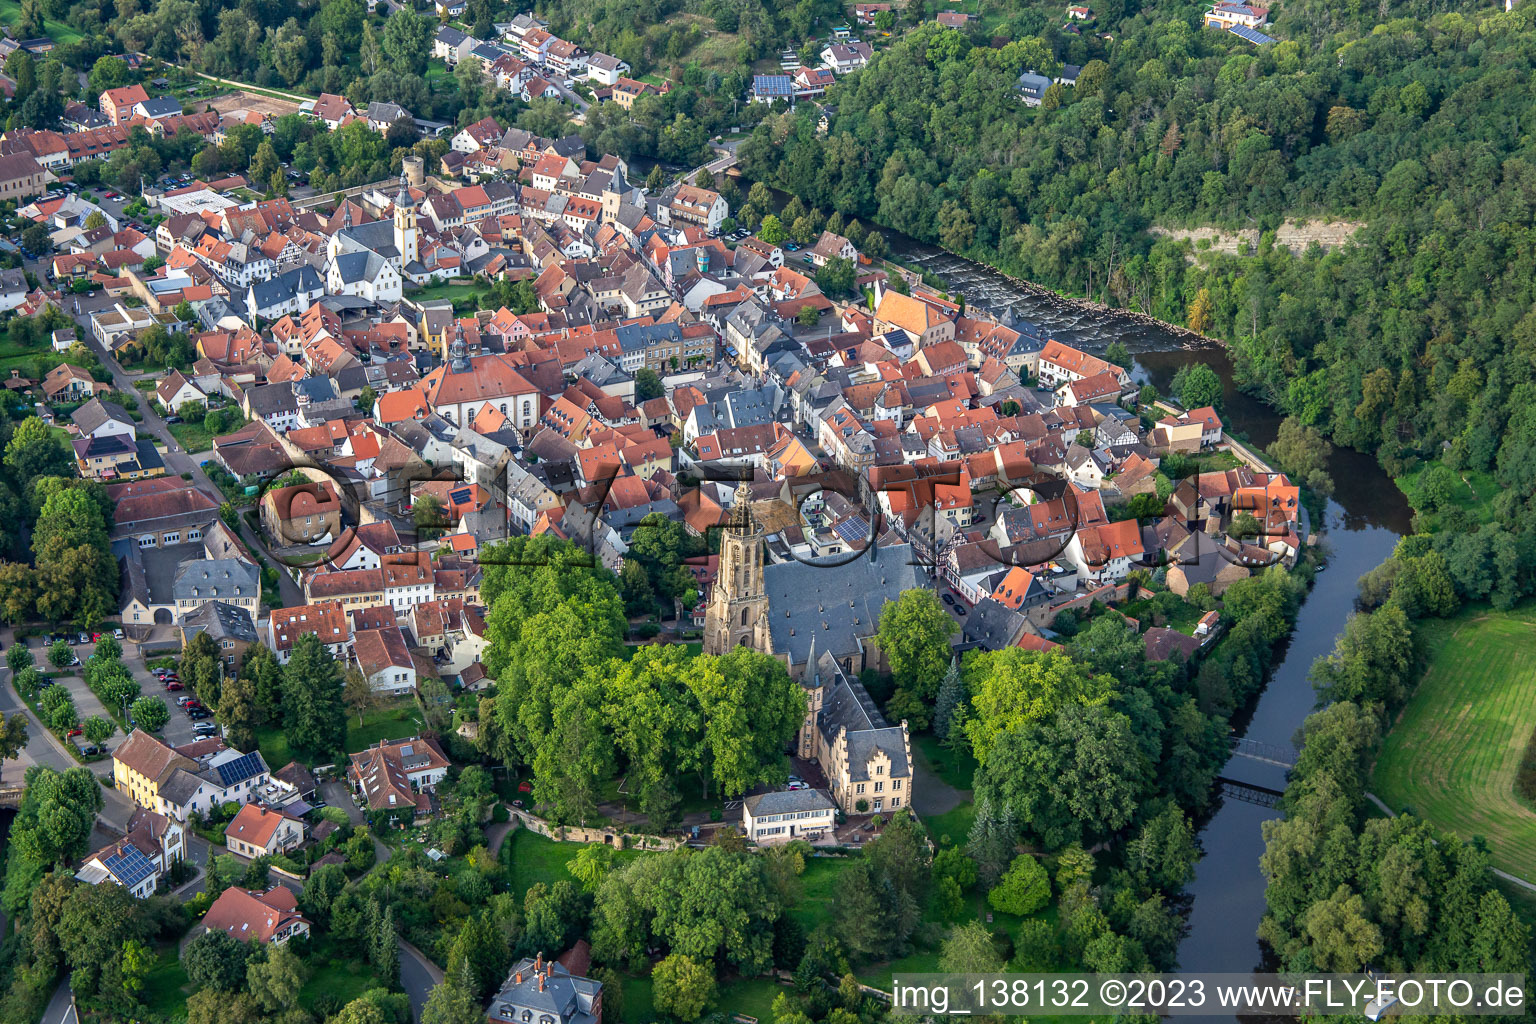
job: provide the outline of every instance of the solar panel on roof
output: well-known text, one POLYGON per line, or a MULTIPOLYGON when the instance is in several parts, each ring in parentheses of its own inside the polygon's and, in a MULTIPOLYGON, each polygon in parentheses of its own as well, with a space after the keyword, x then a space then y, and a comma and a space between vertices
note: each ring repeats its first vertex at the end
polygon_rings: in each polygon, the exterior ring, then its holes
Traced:
POLYGON ((851 516, 840 521, 834 525, 834 532, 847 543, 852 544, 868 539, 869 523, 859 516, 851 516))
POLYGON ((154 872, 153 865, 140 850, 130 845, 120 852, 110 855, 103 860, 104 865, 126 888, 132 888, 154 872))
POLYGON ((227 787, 258 773, 260 769, 260 759, 258 754, 250 753, 217 766, 217 771, 223 785, 227 787))
POLYGON ((1277 42, 1274 38, 1246 26, 1230 26, 1229 31, 1248 42, 1261 45, 1277 42))

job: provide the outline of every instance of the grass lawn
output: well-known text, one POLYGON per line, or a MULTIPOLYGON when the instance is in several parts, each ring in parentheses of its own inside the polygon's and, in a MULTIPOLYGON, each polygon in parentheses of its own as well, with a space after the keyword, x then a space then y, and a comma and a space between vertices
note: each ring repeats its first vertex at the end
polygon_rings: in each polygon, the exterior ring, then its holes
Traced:
POLYGON ((172 942, 158 950, 155 962, 145 979, 144 991, 146 1010, 146 1019, 154 1021, 170 1021, 179 1018, 185 1020, 186 1001, 191 992, 191 986, 187 976, 179 962, 177 945, 172 942))
POLYGON ((343 1005, 379 984, 373 976, 371 968, 361 960, 343 959, 326 938, 314 940, 306 960, 314 972, 301 990, 299 1005, 310 1006, 320 996, 330 996, 343 1005))
POLYGON ((979 766, 973 756, 967 751, 956 752, 943 745, 939 738, 930 733, 913 736, 913 745, 917 748, 929 767, 942 781, 958 790, 969 791, 972 787, 975 772, 979 766))
MULTIPOLYGON (((63 22, 45 18, 43 25, 44 33, 61 46, 82 41, 83 35, 63 22)), ((21 0, 0 0, 0 20, 8 26, 15 26, 21 19, 21 0)))
POLYGON ((207 430, 202 420, 191 421, 170 425, 169 430, 186 453, 195 454, 211 450, 213 446, 213 437, 235 432, 246 424, 245 417, 240 417, 238 422, 217 434, 207 430))
MULTIPOLYGON (((418 734, 421 729, 420 713, 412 699, 407 698, 383 704, 365 713, 360 728, 355 714, 349 714, 347 720, 346 753, 357 752, 382 740, 402 738, 418 734)), ((286 736, 280 727, 267 726, 257 730, 257 746, 269 765, 279 767, 295 760, 286 736)))
POLYGON ((792 989, 778 983, 770 978, 741 978, 730 980, 721 985, 717 995, 716 1004, 718 1010, 728 1015, 741 1014, 755 1017, 761 1022, 772 1021, 772 1003, 779 992, 786 991, 793 993, 792 989))
MULTIPOLYGON (((1450 492, 1450 502, 1468 516, 1474 529, 1476 525, 1494 521, 1491 505, 1492 498, 1499 493, 1500 487, 1491 473, 1474 471, 1452 471, 1456 481, 1450 492)), ((1417 508, 1416 496, 1423 474, 1438 463, 1430 462, 1411 472, 1395 478, 1394 482, 1417 508)), ((1440 513, 1421 513, 1425 532, 1434 532, 1442 527, 1440 513)))
POLYGON ((955 844, 964 845, 970 833, 975 817, 975 807, 972 802, 966 801, 949 811, 942 814, 929 816, 923 819, 931 838, 937 843, 942 844, 943 838, 947 836, 955 844))
POLYGON ((409 298, 419 302, 446 299, 456 302, 466 300, 485 287, 483 283, 471 281, 454 283, 440 282, 428 287, 406 293, 409 298))
POLYGON ((1426 820, 1468 839, 1479 835, 1487 840, 1494 865, 1526 879, 1536 878, 1536 812, 1520 800, 1513 787, 1536 721, 1536 604, 1527 604, 1507 614, 1476 607, 1448 621, 1425 620, 1420 626, 1430 658, 1428 670, 1385 742, 1374 771, 1373 791, 1396 811, 1410 807, 1426 820))
MULTIPOLYGON (((511 892, 522 893, 536 883, 552 884, 557 881, 576 881, 566 868, 584 846, 578 843, 561 843, 544 837, 527 829, 520 828, 513 831, 503 844, 501 855, 502 863, 510 868, 511 892)), ((627 849, 615 851, 615 864, 621 864, 643 855, 644 851, 627 849)))
POLYGON ((654 1006, 654 986, 650 977, 638 978, 625 975, 622 981, 623 1003, 622 1020, 628 1024, 651 1024, 658 1018, 654 1006))

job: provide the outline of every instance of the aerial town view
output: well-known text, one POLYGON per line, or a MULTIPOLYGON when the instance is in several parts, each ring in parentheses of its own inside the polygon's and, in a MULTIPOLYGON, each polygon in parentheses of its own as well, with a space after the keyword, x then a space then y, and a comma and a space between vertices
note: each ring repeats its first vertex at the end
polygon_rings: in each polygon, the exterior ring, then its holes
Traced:
POLYGON ((281 0, 0 0, 0 1024, 886 1024, 907 1015, 1155 1023, 1159 1016, 1363 1022, 1403 1013, 1520 1018, 1536 913, 1536 118, 1536 2, 1357 3, 998 0, 281 0), (1371 978, 1373 995, 1348 1003, 1113 1001, 1102 979, 1202 979, 1277 979, 1291 995, 1319 976, 1371 978), (1507 978, 1472 1010, 1424 1009, 1382 981, 1507 978), (1055 1002, 1030 979, 1095 979, 1094 1004, 1055 1002))

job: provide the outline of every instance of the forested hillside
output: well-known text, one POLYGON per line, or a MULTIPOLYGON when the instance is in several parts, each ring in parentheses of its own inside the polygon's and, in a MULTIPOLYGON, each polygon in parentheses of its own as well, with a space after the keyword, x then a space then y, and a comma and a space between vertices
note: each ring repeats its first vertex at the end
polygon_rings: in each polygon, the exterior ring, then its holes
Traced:
POLYGON ((1451 442, 1445 457, 1451 468, 1496 470, 1512 515, 1536 484, 1536 385, 1532 379, 1536 318, 1529 314, 1536 268, 1536 158, 1524 115, 1532 111, 1533 9, 1384 3, 1379 6, 1285 3, 1276 10, 1278 44, 1257 49, 1228 34, 1199 27, 1200 6, 1152 5, 1119 20, 1098 11, 1114 42, 1048 30, 1049 40, 1017 34, 1025 13, 974 37, 929 25, 901 39, 827 97, 838 113, 827 137, 817 137, 810 107, 766 121, 740 150, 748 173, 805 198, 964 253, 1048 286, 1138 308, 1227 340, 1244 380, 1281 408, 1344 444, 1379 452, 1389 470, 1400 471, 1451 442), (1215 256, 1146 232, 1152 225, 1271 229, 1297 215, 1365 221, 1349 247, 1293 254, 1262 241, 1256 255, 1215 256), (1053 86, 1041 108, 1026 109, 1011 88, 1021 69, 1054 72, 1065 61, 1084 65, 1075 89, 1053 86))

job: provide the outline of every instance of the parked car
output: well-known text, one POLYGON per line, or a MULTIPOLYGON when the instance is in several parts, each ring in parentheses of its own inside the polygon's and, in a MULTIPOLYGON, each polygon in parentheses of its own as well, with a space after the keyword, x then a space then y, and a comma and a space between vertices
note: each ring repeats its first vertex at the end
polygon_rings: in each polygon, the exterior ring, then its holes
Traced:
POLYGON ((201 737, 207 737, 215 735, 218 730, 217 724, 206 722, 201 722, 194 726, 194 735, 201 737))
POLYGON ((113 631, 113 638, 120 641, 125 639, 125 633, 123 629, 119 628, 115 628, 113 631))
POLYGON ((168 691, 172 692, 179 691, 185 689, 182 683, 178 681, 169 681, 164 684, 164 688, 168 691))
POLYGON ((806 790, 810 788, 808 784, 802 781, 794 781, 787 784, 787 789, 793 791, 806 790))
POLYGON ((82 735, 82 729, 78 727, 74 727, 67 732, 67 737, 73 737, 82 735))
POLYGON ((191 704, 196 703, 197 701, 196 697, 191 695, 185 695, 176 699, 178 706, 184 708, 191 704))
POLYGON ((199 707, 189 709, 187 713, 189 718, 196 721, 213 717, 212 713, 205 708, 199 707))
POLYGON ((946 592, 942 597, 943 602, 952 606, 956 604, 954 597, 946 592))
POLYGON ((79 644, 86 644, 91 642, 91 635, 83 631, 77 634, 76 643, 79 644))

